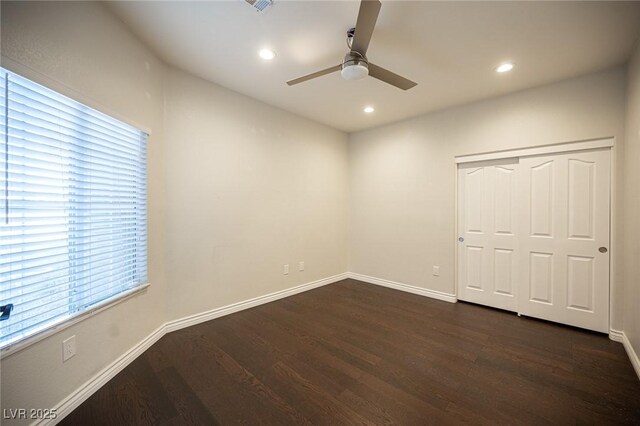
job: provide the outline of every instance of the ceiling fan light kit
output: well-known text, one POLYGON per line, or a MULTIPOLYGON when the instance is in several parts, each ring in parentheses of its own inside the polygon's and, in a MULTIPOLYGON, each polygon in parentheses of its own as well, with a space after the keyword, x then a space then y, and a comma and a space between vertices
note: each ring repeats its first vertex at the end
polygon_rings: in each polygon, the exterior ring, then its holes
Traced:
POLYGON ((369 62, 366 55, 381 6, 380 0, 362 0, 355 28, 351 28, 347 33, 347 45, 350 50, 345 56, 341 64, 286 82, 290 86, 304 82, 339 70, 344 80, 357 80, 369 76, 373 77, 403 90, 408 90, 418 84, 383 68, 369 62))
POLYGON ((343 66, 341 72, 341 76, 346 80, 358 80, 363 78, 369 75, 368 67, 363 64, 355 64, 357 65, 343 66))
POLYGON ((346 55, 342 65, 341 76, 346 80, 356 80, 361 79, 369 75, 369 70, 368 63, 362 58, 350 52, 346 55))

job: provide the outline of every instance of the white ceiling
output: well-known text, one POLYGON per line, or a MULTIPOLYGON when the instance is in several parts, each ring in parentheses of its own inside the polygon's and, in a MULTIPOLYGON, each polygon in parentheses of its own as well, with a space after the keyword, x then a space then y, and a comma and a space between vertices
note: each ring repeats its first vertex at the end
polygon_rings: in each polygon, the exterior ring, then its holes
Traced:
POLYGON ((429 2, 384 0, 368 53, 368 60, 417 82, 418 86, 405 92, 372 78, 356 81, 343 81, 338 72, 292 87, 286 86, 285 81, 340 63, 346 51, 345 32, 355 24, 359 6, 358 1, 290 1, 276 0, 272 8, 261 14, 242 0, 205 2, 114 2, 109 6, 167 63, 233 90, 344 131, 355 131, 445 108, 592 72, 625 63, 640 33, 640 2, 429 2), (265 46, 277 51, 277 58, 270 62, 261 61, 256 52, 265 46), (507 60, 515 62, 517 67, 510 73, 497 75, 492 68, 507 60), (368 115, 361 112, 364 105, 375 105, 376 112, 368 115))

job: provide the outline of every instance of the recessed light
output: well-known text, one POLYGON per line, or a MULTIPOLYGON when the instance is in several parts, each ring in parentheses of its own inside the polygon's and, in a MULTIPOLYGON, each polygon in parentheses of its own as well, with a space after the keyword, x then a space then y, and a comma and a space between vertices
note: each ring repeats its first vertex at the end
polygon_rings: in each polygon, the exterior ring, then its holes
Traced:
POLYGON ((367 106, 362 110, 366 113, 373 113, 375 111, 374 107, 370 106, 367 106))
POLYGON ((499 73, 504 73, 510 71, 514 68, 514 64, 512 63, 503 63, 496 68, 495 71, 499 73))
POLYGON ((262 49, 259 51, 259 55, 262 59, 267 60, 271 60, 275 58, 275 52, 269 49, 264 48, 266 49, 262 49))

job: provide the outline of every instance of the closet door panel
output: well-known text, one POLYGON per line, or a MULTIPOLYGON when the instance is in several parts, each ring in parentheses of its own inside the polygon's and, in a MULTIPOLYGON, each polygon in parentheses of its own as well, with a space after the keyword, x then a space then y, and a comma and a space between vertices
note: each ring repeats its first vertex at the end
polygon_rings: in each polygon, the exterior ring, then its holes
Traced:
POLYGON ((517 160, 509 159, 458 166, 458 227, 459 231, 458 254, 458 298, 463 300, 509 310, 516 311, 517 252, 518 211, 517 206, 517 160))
POLYGON ((603 332, 609 332, 609 271, 610 189, 610 150, 596 150, 521 158, 520 163, 520 192, 523 196, 520 210, 522 233, 519 241, 521 270, 519 284, 518 311, 526 315, 603 332))

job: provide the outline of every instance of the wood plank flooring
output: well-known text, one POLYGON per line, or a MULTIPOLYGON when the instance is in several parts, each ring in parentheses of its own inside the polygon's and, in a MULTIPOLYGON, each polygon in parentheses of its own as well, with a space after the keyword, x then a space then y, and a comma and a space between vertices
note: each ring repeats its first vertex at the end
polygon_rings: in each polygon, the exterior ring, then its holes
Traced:
POLYGON ((66 425, 313 424, 339 425, 354 424, 611 424, 640 424, 640 383, 621 344, 610 341, 606 336, 465 303, 451 304, 351 280, 346 280, 166 335, 61 422, 66 425))

